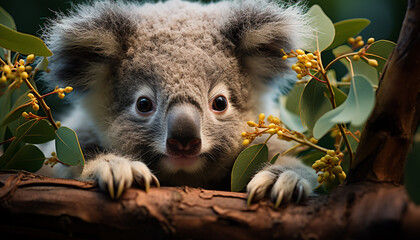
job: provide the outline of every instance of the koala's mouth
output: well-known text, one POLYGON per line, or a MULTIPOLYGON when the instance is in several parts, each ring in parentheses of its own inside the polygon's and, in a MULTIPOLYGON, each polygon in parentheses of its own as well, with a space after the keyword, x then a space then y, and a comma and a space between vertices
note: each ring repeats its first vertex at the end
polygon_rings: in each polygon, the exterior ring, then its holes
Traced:
POLYGON ((197 164, 198 163, 200 159, 199 155, 188 156, 186 155, 180 155, 176 156, 168 156, 166 157, 166 161, 173 167, 178 169, 181 168, 190 168, 197 164))

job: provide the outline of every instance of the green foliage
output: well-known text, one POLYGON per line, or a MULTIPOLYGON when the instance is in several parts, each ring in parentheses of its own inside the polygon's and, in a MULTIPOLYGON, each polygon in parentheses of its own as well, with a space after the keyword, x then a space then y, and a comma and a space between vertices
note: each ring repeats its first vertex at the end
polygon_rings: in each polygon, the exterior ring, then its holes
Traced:
POLYGON ((8 54, 1 56, 0 67, 0 153, 4 153, 0 157, 0 170, 7 169, 22 169, 34 172, 41 168, 46 160, 53 165, 58 162, 70 165, 84 164, 84 158, 75 132, 67 127, 58 127, 52 116, 50 109, 43 100, 45 96, 57 93, 62 96, 72 91, 72 87, 57 88, 52 92, 44 95, 40 95, 34 81, 34 75, 39 70, 47 71, 48 63, 47 56, 52 56, 51 52, 39 38, 12 30, 15 26, 13 19, 0 7, 0 46, 7 49, 0 49, 3 52, 8 52, 8 54), (53 157, 46 158, 40 149, 33 144, 42 144, 54 140, 56 144, 57 156, 52 152, 53 157), (44 57, 35 67, 31 65, 34 61, 35 55, 44 57), (46 116, 38 116, 38 110, 43 110, 46 116), (22 54, 30 54, 23 59, 22 54))
POLYGON ((349 20, 344 20, 336 23, 334 24, 335 32, 335 36, 334 40, 329 46, 326 50, 334 49, 335 48, 346 43, 347 43, 348 38, 355 36, 358 34, 365 28, 370 24, 370 20, 366 19, 347 19, 349 20))
POLYGON ((318 139, 322 137, 335 125, 341 123, 345 123, 350 122, 355 125, 358 126, 364 123, 373 108, 374 104, 374 91, 372 86, 367 79, 363 76, 355 76, 352 81, 349 94, 347 100, 343 104, 336 108, 326 113, 319 118, 315 124, 313 133, 314 137, 318 139))
MULTIPOLYGON (((377 85, 378 83, 378 72, 374 67, 370 66, 369 65, 369 64, 362 60, 355 61, 351 58, 349 58, 350 62, 346 59, 341 59, 340 61, 347 69, 349 73, 351 73, 353 68, 353 71, 354 75, 359 75, 363 76, 367 79, 368 79, 371 84, 377 85)), ((349 53, 353 51, 350 46, 344 45, 332 50, 332 53, 337 57, 338 57, 344 54, 349 53)))
POLYGON ((25 132, 24 136, 22 140, 23 141, 27 143, 38 144, 40 144, 45 143, 54 139, 55 137, 55 130, 53 126, 47 121, 43 119, 42 120, 36 119, 32 119, 22 124, 17 128, 16 133, 17 135, 21 135, 25 132))
POLYGON ((278 153, 274 156, 273 157, 270 161, 270 164, 274 164, 280 155, 280 153, 278 153))
POLYGON ((381 73, 386 63, 386 61, 395 47, 396 45, 395 43, 387 40, 381 40, 374 42, 366 52, 370 54, 374 54, 380 57, 372 56, 372 58, 377 60, 378 61, 378 65, 377 70, 381 73))
POLYGON ((247 148, 243 151, 240 154, 237 158, 234 164, 231 175, 231 191, 240 191, 244 189, 246 185, 250 180, 255 173, 255 169, 261 169, 262 165, 268 162, 268 149, 266 144, 258 144, 247 148))
POLYGON ((3 25, 0 25, 0 46, 7 49, 12 51, 17 52, 28 55, 30 54, 34 54, 38 56, 52 56, 52 53, 45 45, 42 40, 32 35, 17 32, 3 25))
POLYGON ((23 147, 19 149, 16 153, 8 162, 5 167, 7 169, 17 169, 17 170, 21 169, 26 170, 32 172, 34 172, 41 168, 45 160, 45 156, 40 149, 33 145, 24 145, 23 147))
POLYGON ((61 127, 55 131, 55 143, 58 157, 63 164, 71 165, 73 166, 79 164, 84 165, 84 157, 80 148, 77 136, 75 132, 69 128, 65 127, 61 127))
POLYGON ((321 7, 317 5, 313 5, 309 10, 307 14, 309 15, 310 20, 310 24, 312 28, 315 32, 313 34, 316 38, 307 39, 307 43, 308 45, 305 50, 309 52, 322 51, 326 49, 333 42, 335 34, 335 30, 334 26, 332 22, 326 14, 322 11, 321 7))
MULTIPOLYGON (((346 176, 345 172, 331 171, 334 166, 342 167, 347 171, 347 166, 352 165, 353 157, 353 152, 357 147, 359 138, 365 122, 373 109, 379 76, 395 44, 390 41, 369 39, 365 43, 361 37, 353 38, 371 23, 366 19, 351 19, 338 22, 333 24, 318 5, 314 5, 308 12, 311 26, 316 31, 310 34, 313 38, 305 39, 306 45, 305 52, 299 49, 288 49, 283 51, 284 59, 297 58, 297 62, 291 67, 297 74, 298 81, 289 94, 280 98, 280 110, 281 124, 273 124, 272 117, 268 124, 260 117, 259 123, 254 123, 255 132, 251 133, 245 132, 241 134, 245 137, 244 144, 247 145, 257 137, 277 134, 279 139, 298 142, 298 146, 306 146, 303 153, 300 157, 306 164, 311 165, 318 173, 318 180, 320 184, 329 184, 327 190, 344 181, 346 176), (330 69, 337 64, 344 64, 348 72, 341 80, 336 79, 335 71, 330 69), (322 161, 322 157, 329 154, 335 155, 339 160, 335 159, 333 164, 326 160, 325 165, 319 164, 314 167, 313 163, 322 161), (336 58, 325 66, 321 58, 326 51, 331 51, 336 58), (316 150, 307 150, 308 146, 316 150)), ((241 166, 240 170, 234 168, 232 175, 232 191, 239 191, 243 189, 252 176, 264 162, 273 164, 277 158, 283 156, 278 154, 270 160, 258 150, 263 149, 265 145, 258 144, 247 148, 240 154, 235 163, 236 167, 241 166), (245 171, 247 177, 239 178, 245 171), (256 159, 259 164, 253 164, 256 159)), ((297 149, 295 147, 281 154, 288 154, 297 149)))
POLYGON ((11 29, 16 30, 16 25, 13 19, 10 14, 5 11, 1 6, 0 9, 0 24, 2 24, 7 27, 11 29))
MULTIPOLYGON (((301 118, 307 127, 310 133, 313 131, 315 124, 322 115, 331 110, 332 110, 332 106, 329 100, 329 93, 326 84, 320 82, 312 78, 306 85, 304 90, 301 95, 300 104, 301 118)), ((334 87, 335 100, 339 106, 346 98, 346 94, 334 87)), ((315 136, 315 138, 320 138, 318 137, 315 136)))

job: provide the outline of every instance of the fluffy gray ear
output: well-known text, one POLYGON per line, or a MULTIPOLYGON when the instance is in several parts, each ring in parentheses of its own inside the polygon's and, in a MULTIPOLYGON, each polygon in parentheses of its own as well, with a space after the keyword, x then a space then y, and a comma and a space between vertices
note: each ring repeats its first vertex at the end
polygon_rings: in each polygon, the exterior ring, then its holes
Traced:
POLYGON ((287 51, 300 45, 301 40, 305 34, 305 18, 299 6, 289 6, 270 3, 263 1, 246 1, 233 6, 228 19, 221 32, 234 46, 235 54, 244 70, 253 77, 266 80, 272 79, 277 76, 287 71, 289 65, 285 61, 281 59, 283 55, 280 50, 282 48, 287 51))
POLYGON ((82 88, 86 88, 97 80, 102 79, 112 71, 112 66, 125 56, 129 46, 130 40, 136 33, 136 25, 132 15, 129 12, 129 5, 120 5, 108 2, 97 2, 92 5, 82 5, 77 7, 67 15, 61 15, 57 18, 49 21, 44 32, 44 38, 47 45, 52 51, 54 55, 49 59, 51 72, 44 76, 49 80, 55 80, 62 81, 71 86, 82 88))

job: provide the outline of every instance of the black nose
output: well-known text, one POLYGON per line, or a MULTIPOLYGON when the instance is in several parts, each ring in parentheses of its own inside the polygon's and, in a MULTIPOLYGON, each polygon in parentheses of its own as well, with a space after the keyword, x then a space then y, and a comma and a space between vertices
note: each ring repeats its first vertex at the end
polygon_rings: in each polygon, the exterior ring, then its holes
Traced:
POLYGON ((183 104, 171 107, 168 113, 167 118, 167 134, 166 147, 168 155, 177 156, 191 156, 196 155, 200 152, 201 148, 201 139, 200 135, 201 127, 200 115, 196 107, 189 104, 183 104))

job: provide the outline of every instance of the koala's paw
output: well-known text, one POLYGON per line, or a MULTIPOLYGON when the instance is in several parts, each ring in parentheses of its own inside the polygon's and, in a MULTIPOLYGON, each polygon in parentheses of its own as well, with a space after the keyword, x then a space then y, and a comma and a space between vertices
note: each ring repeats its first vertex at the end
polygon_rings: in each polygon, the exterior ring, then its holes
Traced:
POLYGON ((134 180, 138 184, 144 186, 146 193, 150 187, 151 183, 154 183, 159 188, 159 181, 151 172, 147 166, 142 162, 138 161, 133 161, 128 158, 119 156, 112 154, 105 154, 99 156, 95 159, 88 162, 84 168, 80 176, 80 179, 85 180, 96 180, 101 190, 109 193, 112 198, 119 198, 125 190, 131 186, 134 180))
POLYGON ((283 202, 288 202, 294 199, 298 202, 304 197, 306 197, 310 194, 311 190, 309 182, 293 170, 286 170, 281 166, 273 165, 257 173, 248 184, 247 187, 248 199, 247 204, 250 205, 252 201, 257 201, 263 198, 266 194, 270 194, 271 199, 274 203, 276 208, 283 202))

